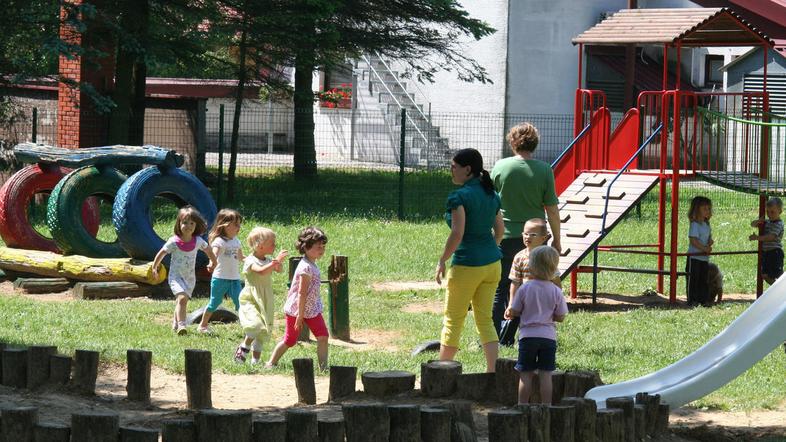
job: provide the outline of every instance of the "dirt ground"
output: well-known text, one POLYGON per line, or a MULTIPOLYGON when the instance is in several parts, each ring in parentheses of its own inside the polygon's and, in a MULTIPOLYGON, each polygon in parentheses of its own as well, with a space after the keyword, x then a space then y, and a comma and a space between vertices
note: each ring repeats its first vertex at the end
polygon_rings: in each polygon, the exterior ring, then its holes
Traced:
MULTIPOLYGON (((71 414, 77 411, 114 411, 120 415, 121 425, 139 427, 158 428, 163 420, 192 415, 186 408, 185 377, 153 366, 151 382, 151 403, 146 405, 129 402, 125 398, 126 371, 124 365, 100 365, 95 397, 77 396, 65 390, 45 389, 33 392, 0 386, 0 409, 17 406, 38 406, 41 422, 69 423, 71 414)), ((671 413, 671 434, 657 440, 667 442, 765 440, 786 440, 786 403, 776 409, 747 412, 728 412, 682 408, 671 413)), ((294 377, 270 374, 234 375, 214 373, 212 379, 212 402, 216 409, 251 409, 256 416, 283 413, 283 409, 298 405, 294 377)), ((659 305, 668 306, 668 298, 658 294, 644 295, 634 297, 604 294, 599 294, 597 304, 593 305, 591 297, 584 295, 569 302, 571 309, 584 309, 596 311, 622 311, 645 306, 659 305)), ((340 413, 340 405, 327 404, 329 377, 319 376, 316 380, 317 406, 310 406, 321 415, 334 416, 340 413)), ((378 330, 365 336, 356 334, 354 344, 331 340, 331 345, 343 345, 360 350, 367 347, 381 345, 386 339, 375 339, 378 330)), ((67 294, 25 295, 15 291, 9 282, 0 283, 0 293, 27 296, 42 301, 67 301, 72 298, 67 294)), ((487 440, 486 414, 495 404, 476 404, 475 409, 475 423, 480 440, 487 440)), ((432 283, 414 282, 390 284, 373 288, 380 290, 431 289, 432 283)), ((443 309, 440 301, 407 306, 407 311, 440 313, 443 309)), ((437 400, 422 398, 417 391, 393 400, 400 403, 439 404, 437 400)), ((345 402, 374 401, 361 392, 362 385, 359 379, 356 384, 359 391, 345 402)), ((723 298, 727 302, 748 302, 754 300, 754 295, 727 295, 723 298)), ((685 307, 680 302, 675 308, 685 307)))

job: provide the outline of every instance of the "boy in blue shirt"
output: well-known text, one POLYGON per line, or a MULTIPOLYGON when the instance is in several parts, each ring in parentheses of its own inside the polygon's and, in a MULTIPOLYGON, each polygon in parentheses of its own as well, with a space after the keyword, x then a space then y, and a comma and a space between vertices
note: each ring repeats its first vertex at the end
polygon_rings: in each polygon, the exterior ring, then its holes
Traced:
POLYGON ((784 230, 784 223, 780 218, 783 204, 780 198, 774 197, 768 200, 766 204, 766 211, 767 219, 761 218, 751 222, 751 227, 763 227, 763 235, 753 234, 749 236, 749 240, 761 242, 763 253, 761 273, 764 280, 771 285, 783 274, 783 265, 784 255, 782 247, 782 242, 784 230))

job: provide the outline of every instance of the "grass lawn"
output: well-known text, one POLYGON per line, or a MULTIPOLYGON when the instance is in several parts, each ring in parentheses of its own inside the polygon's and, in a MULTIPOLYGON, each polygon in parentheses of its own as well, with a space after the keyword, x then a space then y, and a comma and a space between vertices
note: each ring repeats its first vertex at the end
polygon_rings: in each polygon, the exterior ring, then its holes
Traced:
MULTIPOLYGON (((414 345, 439 337, 441 314, 403 311, 406 306, 442 301, 444 290, 377 292, 369 288, 373 282, 429 280, 449 229, 437 215, 451 186, 441 183, 436 190, 411 197, 419 214, 410 216, 411 221, 391 221, 395 212, 395 187, 386 195, 376 195, 387 186, 396 186, 389 173, 368 174, 321 174, 318 182, 297 183, 282 173, 242 179, 242 202, 235 206, 247 217, 239 237, 243 238, 254 225, 268 226, 278 233, 278 246, 291 248, 298 231, 307 224, 320 225, 330 237, 326 253, 349 256, 351 327, 354 338, 379 343, 360 352, 337 345, 330 348, 331 364, 358 366, 360 371, 396 369, 419 372, 419 364, 435 355, 409 356, 414 345), (349 182, 367 187, 372 200, 361 209, 339 190, 349 182)), ((173 304, 171 300, 148 300, 43 302, 21 297, 0 297, 0 341, 16 344, 53 344, 65 352, 81 349, 101 350, 103 359, 123 362, 126 348, 143 348, 153 351, 155 364, 174 371, 183 371, 183 348, 202 348, 213 352, 213 368, 230 373, 260 372, 258 368, 234 365, 231 358, 242 333, 236 324, 216 326, 216 336, 175 336, 169 328, 173 304)), ((742 303, 729 303, 710 308, 683 310, 644 308, 627 312, 605 313, 574 312, 559 328, 558 366, 562 369, 598 369, 605 383, 616 382, 649 373, 684 357, 721 331, 749 305, 742 303)), ((724 409, 778 408, 786 391, 783 369, 786 356, 779 348, 735 381, 693 405, 724 409)), ((749 221, 756 216, 756 198, 715 189, 708 195, 716 201, 712 226, 717 250, 751 250, 749 221)), ((631 214, 607 238, 604 244, 631 244, 654 243, 657 239, 657 193, 643 200, 640 217, 631 214)), ((726 293, 752 293, 755 289, 755 255, 736 255, 714 258, 724 273, 726 293)), ((633 295, 656 286, 654 276, 625 273, 600 273, 600 291, 633 295)), ((472 321, 468 319, 459 355, 467 373, 481 371, 485 365, 472 321)), ((655 268, 655 259, 649 256, 600 253, 601 265, 655 268)), ((709 192, 706 188, 682 187, 679 250, 687 249, 687 205, 692 195, 709 192)), ((157 203, 154 213, 156 231, 163 236, 171 235, 174 207, 157 203)), ((291 358, 316 356, 313 344, 291 348, 275 373, 291 373, 291 358)), ((278 309, 285 296, 286 276, 273 276, 278 309)), ((591 291, 591 276, 583 273, 580 278, 580 291, 591 291)), ((282 313, 277 313, 276 338, 283 334, 282 313)), ((113 235, 108 225, 101 229, 100 237, 108 241, 113 235)), ((189 304, 191 311, 208 300, 197 298, 189 304)), ((419 177, 425 183, 448 177, 435 173, 433 178, 419 177)), ((503 349, 501 356, 515 358, 514 349, 503 349)), ((319 263, 326 276, 329 258, 319 263)), ((684 297, 684 280, 679 280, 679 296, 684 297)))

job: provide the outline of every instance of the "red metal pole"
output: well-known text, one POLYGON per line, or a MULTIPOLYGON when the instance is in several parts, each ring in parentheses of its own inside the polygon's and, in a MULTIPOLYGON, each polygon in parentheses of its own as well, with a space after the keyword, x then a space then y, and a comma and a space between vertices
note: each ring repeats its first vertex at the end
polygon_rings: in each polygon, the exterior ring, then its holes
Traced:
POLYGON ((577 88, 582 90, 582 83, 583 53, 583 43, 579 43, 578 48, 578 84, 577 88))
POLYGON ((667 69, 668 61, 668 45, 665 44, 663 50, 663 68, 662 89, 664 92, 661 98, 661 116, 660 121, 664 126, 661 132, 661 146, 659 196, 658 250, 660 253, 657 259, 657 267, 659 271, 657 278, 657 289, 658 293, 664 293, 664 280, 662 272, 664 268, 665 234, 666 179, 665 171, 666 159, 666 153, 668 137, 668 120, 666 94, 665 94, 668 84, 668 73, 667 69))
MULTIPOLYGON (((764 178, 768 177, 768 170, 769 140, 767 127, 762 127, 762 146, 760 170, 760 175, 764 178)), ((763 74, 763 121, 767 122, 768 102, 767 83, 768 45, 762 45, 764 55, 763 74)), ((765 214, 766 195, 760 193, 759 198, 759 217, 763 218, 765 214)), ((763 292, 763 282, 760 271, 757 271, 757 299, 763 292)), ((762 261, 762 253, 761 242, 759 242, 757 261, 757 270, 761 269, 762 261)), ((760 228, 760 235, 763 233, 760 228)))
POLYGON ((671 227, 670 250, 670 303, 676 303, 677 277, 678 230, 679 198, 679 173, 680 173, 678 156, 679 152, 681 133, 679 129, 681 100, 679 91, 674 91, 673 117, 675 130, 674 131, 672 143, 672 173, 671 210, 671 227))

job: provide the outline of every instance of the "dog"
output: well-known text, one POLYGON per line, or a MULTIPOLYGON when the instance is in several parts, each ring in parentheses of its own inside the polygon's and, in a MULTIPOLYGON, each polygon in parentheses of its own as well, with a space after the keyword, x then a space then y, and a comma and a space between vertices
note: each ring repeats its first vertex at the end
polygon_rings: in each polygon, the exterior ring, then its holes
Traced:
POLYGON ((708 265, 707 277, 708 275, 708 294, 710 303, 718 302, 722 298, 723 292, 723 276, 717 265, 711 262, 708 265))

